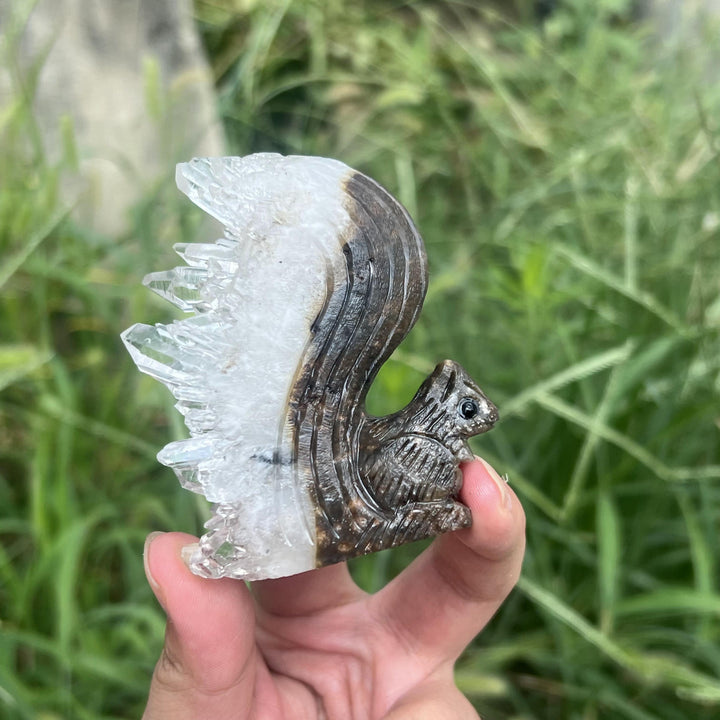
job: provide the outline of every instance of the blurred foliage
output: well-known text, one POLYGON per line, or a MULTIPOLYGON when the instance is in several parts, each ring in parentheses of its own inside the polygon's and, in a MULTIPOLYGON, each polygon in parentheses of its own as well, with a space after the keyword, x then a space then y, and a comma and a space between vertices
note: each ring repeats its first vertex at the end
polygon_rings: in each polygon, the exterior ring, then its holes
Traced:
MULTIPOLYGON (((509 476, 528 514, 528 552, 520 587, 458 664, 457 681, 483 714, 493 718, 715 718, 720 711, 720 597, 716 551, 720 508, 720 165, 718 161, 720 89, 706 74, 718 47, 661 46, 635 19, 629 1, 564 0, 546 15, 532 3, 388 2, 196 0, 196 13, 213 67, 231 150, 239 154, 263 150, 335 156, 376 178, 406 204, 427 242, 432 282, 420 322, 377 380, 370 402, 377 412, 393 410, 408 400, 424 374, 444 355, 460 361, 498 404, 504 421, 475 448, 509 476)), ((155 450, 184 431, 164 388, 137 373, 121 347, 117 333, 136 320, 159 321, 167 311, 138 284, 143 273, 162 267, 172 241, 191 240, 199 219, 191 208, 179 212, 173 188, 162 188, 138 207, 127 237, 99 237, 72 223, 58 189, 78 164, 70 126, 63 159, 51 166, 43 154, 31 110, 32 87, 15 80, 15 92, 0 113, 0 717, 130 718, 139 716, 163 632, 163 620, 143 579, 139 553, 149 529, 199 530, 205 509, 154 461, 155 450)), ((352 569, 365 588, 379 588, 420 550, 415 546, 362 559, 352 569)), ((0 52, 12 60, 18 37, 5 29, 0 52)))

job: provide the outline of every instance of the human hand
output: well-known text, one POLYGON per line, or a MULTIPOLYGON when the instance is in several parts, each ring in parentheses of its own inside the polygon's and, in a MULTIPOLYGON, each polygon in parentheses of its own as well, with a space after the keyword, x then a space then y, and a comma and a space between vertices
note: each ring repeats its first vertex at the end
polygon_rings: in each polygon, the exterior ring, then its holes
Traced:
POLYGON ((175 532, 147 538, 145 555, 146 571, 151 586, 168 617, 165 646, 154 673, 144 720, 466 720, 479 717, 453 683, 453 664, 465 647, 487 623, 518 580, 524 551, 524 514, 516 495, 483 460, 463 465, 464 482, 460 497, 473 514, 473 527, 439 537, 407 569, 374 596, 357 588, 344 563, 285 578, 247 584, 230 579, 208 580, 192 575, 181 559, 181 548, 196 539, 175 532))

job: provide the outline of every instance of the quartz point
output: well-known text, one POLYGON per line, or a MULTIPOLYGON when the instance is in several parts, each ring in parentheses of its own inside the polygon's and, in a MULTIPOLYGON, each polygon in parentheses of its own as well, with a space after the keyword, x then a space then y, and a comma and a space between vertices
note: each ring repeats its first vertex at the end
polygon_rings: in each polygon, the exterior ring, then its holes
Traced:
POLYGON ((262 153, 245 157, 199 158, 177 166, 178 189, 225 226, 225 235, 214 243, 180 243, 174 248, 186 265, 148 274, 143 283, 190 316, 167 324, 135 324, 121 336, 137 368, 167 385, 190 432, 189 438, 168 443, 158 454, 158 461, 174 470, 182 486, 205 496, 213 505, 213 514, 188 563, 198 575, 254 580, 294 574, 355 556, 468 526, 472 522, 468 508, 457 500, 460 483, 459 463, 472 457, 466 439, 493 427, 498 411, 456 362, 441 362, 406 408, 383 419, 368 415, 363 402, 377 371, 414 324, 422 305, 428 280, 423 242, 405 209, 375 181, 334 159, 262 153))

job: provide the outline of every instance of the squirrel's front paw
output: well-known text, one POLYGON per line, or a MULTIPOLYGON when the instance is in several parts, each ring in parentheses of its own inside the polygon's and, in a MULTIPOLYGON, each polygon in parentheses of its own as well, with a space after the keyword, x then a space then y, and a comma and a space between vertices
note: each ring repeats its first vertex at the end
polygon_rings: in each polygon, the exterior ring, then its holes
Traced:
POLYGON ((448 532, 472 526, 472 515, 470 509, 463 504, 455 501, 449 501, 447 508, 441 515, 440 520, 441 524, 438 530, 440 533, 448 532))

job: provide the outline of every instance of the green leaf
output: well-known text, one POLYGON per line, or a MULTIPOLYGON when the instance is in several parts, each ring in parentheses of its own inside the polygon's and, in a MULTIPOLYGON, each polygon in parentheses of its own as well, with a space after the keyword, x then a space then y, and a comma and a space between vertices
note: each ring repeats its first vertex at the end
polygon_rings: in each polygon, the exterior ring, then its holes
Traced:
POLYGON ((601 627, 607 633, 611 633, 614 625, 615 608, 619 582, 621 556, 620 551, 622 543, 620 535, 620 523, 619 516, 612 497, 607 490, 602 490, 598 498, 597 507, 597 535, 599 556, 598 569, 598 580, 600 607, 601 627))

